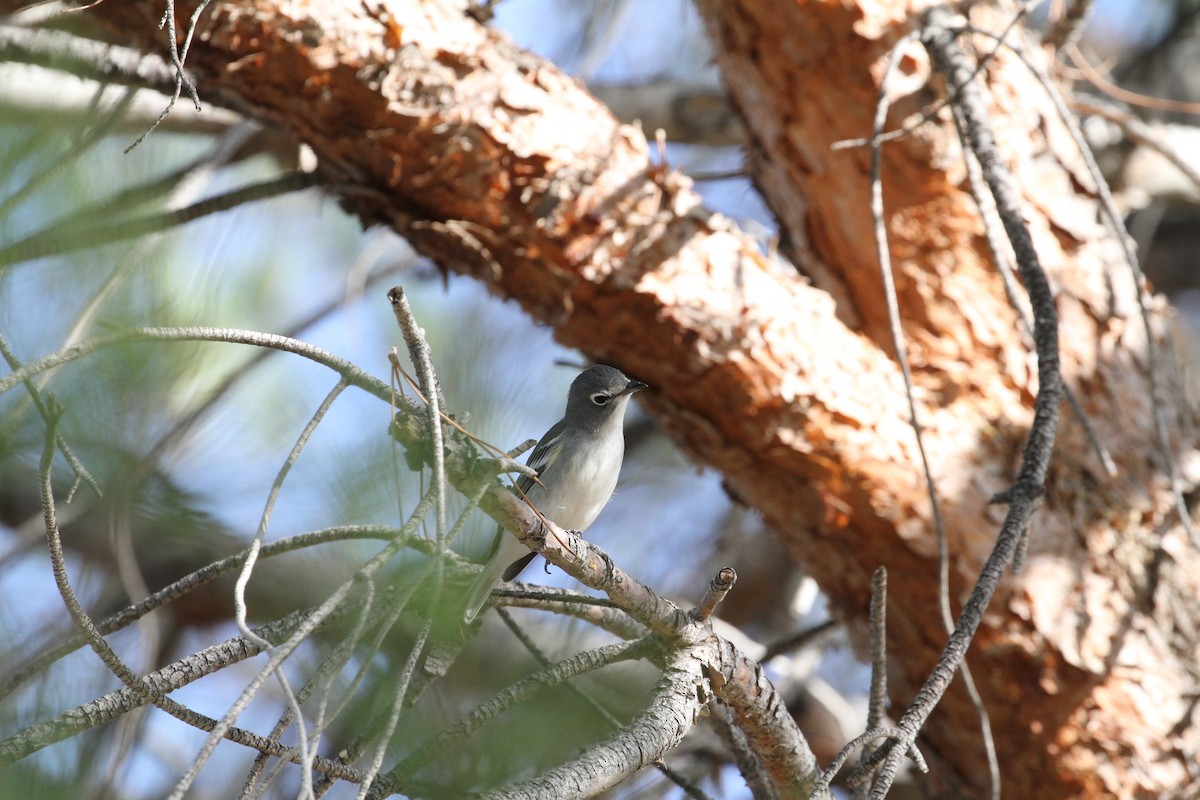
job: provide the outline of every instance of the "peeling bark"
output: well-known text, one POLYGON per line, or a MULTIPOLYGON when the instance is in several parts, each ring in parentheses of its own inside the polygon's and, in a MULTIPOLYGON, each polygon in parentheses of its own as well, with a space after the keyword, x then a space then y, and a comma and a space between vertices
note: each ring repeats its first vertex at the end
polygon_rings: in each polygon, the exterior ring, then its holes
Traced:
MULTIPOLYGON (((1028 568, 1012 580, 980 632, 970 661, 992 716, 1007 797, 1182 797, 1195 791, 1191 770, 1199 742, 1188 695, 1194 692, 1196 634, 1196 557, 1178 523, 1155 450, 1145 335, 1135 306, 1134 287, 1111 233, 1104 229, 1081 162, 1048 100, 1011 53, 1001 52, 985 73, 999 143, 1025 193, 1025 215, 1058 292, 1064 373, 1116 461, 1121 475, 1110 481, 1089 446, 1078 421, 1064 416, 1044 509, 1035 520, 1028 568)), ((990 547, 999 512, 986 502, 1012 476, 1018 443, 1026 430, 1036 375, 993 267, 957 155, 952 126, 942 123, 885 146, 885 202, 905 332, 926 408, 921 409, 951 541, 954 600, 959 601, 990 547)), ((831 152, 833 141, 866 135, 886 50, 914 26, 928 3, 859 4, 740 2, 732 5, 700 0, 728 87, 750 130, 754 179, 785 230, 797 262, 853 309, 842 314, 884 351, 891 350, 869 238, 866 150, 831 152), (783 43, 769 31, 807 31, 783 43)), ((906 475, 871 483, 876 506, 898 520, 894 531, 869 538, 872 555, 889 566, 894 613, 890 615, 893 673, 893 705, 910 698, 941 640, 930 593, 936 574, 929 560, 912 570, 897 567, 904 549, 927 559, 934 549, 927 502, 920 494, 912 461, 899 461, 906 475)), ((949 695, 925 731, 935 756, 955 772, 937 771, 934 779, 948 797, 981 792, 985 773, 965 692, 949 695)), ((914 47, 907 68, 920 82, 901 80, 893 125, 939 97, 926 83, 927 57, 914 47)), ((1163 376, 1179 453, 1192 448, 1189 413, 1174 371, 1163 376)), ((981 28, 1001 32, 1010 15, 981 13, 972 21, 981 28)), ((848 606, 858 603, 821 576, 821 584, 848 606)), ((798 550, 813 542, 796 536, 798 550)))

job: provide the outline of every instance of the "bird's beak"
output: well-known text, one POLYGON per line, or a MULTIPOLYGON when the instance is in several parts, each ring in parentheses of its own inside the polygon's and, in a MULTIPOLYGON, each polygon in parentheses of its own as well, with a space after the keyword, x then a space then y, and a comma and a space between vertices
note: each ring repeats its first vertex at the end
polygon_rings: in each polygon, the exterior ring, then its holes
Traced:
POLYGON ((647 384, 643 382, 635 380, 631 380, 621 392, 619 392, 618 396, 630 395, 640 390, 648 388, 647 384))

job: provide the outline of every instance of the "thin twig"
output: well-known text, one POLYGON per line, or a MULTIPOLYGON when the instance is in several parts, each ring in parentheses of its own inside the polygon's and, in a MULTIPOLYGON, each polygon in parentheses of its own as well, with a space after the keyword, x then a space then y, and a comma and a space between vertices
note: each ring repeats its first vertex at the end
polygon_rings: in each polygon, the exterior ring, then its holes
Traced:
MULTIPOLYGON (((147 700, 128 686, 65 712, 55 719, 36 724, 0 742, 0 766, 5 766, 40 749, 111 721, 131 710, 144 706, 147 700)), ((257 655, 261 650, 240 636, 209 647, 145 676, 143 682, 160 696, 257 655)), ((296 756, 292 749, 278 742, 232 726, 224 735, 228 741, 295 762, 296 756)), ((272 642, 283 642, 312 614, 310 609, 297 611, 257 629, 258 634, 272 642)), ((169 703, 160 707, 185 723, 203 731, 211 731, 218 721, 169 703)), ((352 782, 359 782, 362 776, 356 769, 319 757, 311 766, 319 771, 352 782)), ((349 611, 344 609, 326 619, 326 624, 339 623, 349 611)))
MULTIPOLYGON (((549 659, 506 609, 497 607, 496 611, 505 624, 543 669, 549 669, 553 666, 549 659)), ((621 722, 597 700, 574 683, 567 682, 562 685, 574 695, 579 698, 614 730, 620 730, 621 722)), ((712 800, 700 788, 664 763, 660 761, 652 765, 670 781, 679 787, 687 795, 698 800, 712 800)))
MULTIPOLYGON (((1027 533, 1032 514, 1040 501, 1053 447, 1061 397, 1057 317, 1053 295, 1024 220, 1012 179, 996 147, 984 102, 972 78, 973 70, 956 42, 957 31, 950 26, 951 10, 941 5, 928 11, 922 38, 938 71, 945 75, 949 91, 956 92, 965 118, 970 147, 977 157, 1016 257, 1018 268, 1034 309, 1034 337, 1038 360, 1038 386, 1033 421, 1013 487, 1000 498, 1010 505, 993 550, 986 560, 939 661, 896 726, 898 740, 910 745, 952 680, 1002 576, 1027 533)), ((880 767, 871 800, 883 800, 904 757, 904 748, 892 748, 880 767)))
POLYGON ((379 773, 386 750, 390 743, 401 713, 406 695, 412 676, 429 635, 432 623, 426 622, 417 637, 406 661, 397 690, 394 694, 390 714, 370 765, 366 771, 365 776, 357 795, 357 800, 366 800, 373 784, 379 773))
MULTIPOLYGON (((255 642, 255 637, 246 620, 247 612, 245 589, 252 575, 273 510, 284 481, 304 447, 337 398, 347 386, 346 378, 341 378, 326 396, 301 433, 291 451, 278 471, 271 487, 259 524, 234 588, 235 621, 242 635, 255 642)), ((312 760, 308 748, 308 738, 299 700, 291 689, 285 674, 280 669, 275 675, 298 728, 298 742, 301 762, 307 764, 312 760)), ((305 797, 312 797, 311 770, 306 768, 302 772, 300 793, 305 797)), ((255 643, 270 651, 272 646, 264 640, 259 640, 255 643)))
POLYGON ((175 21, 174 0, 165 0, 166 8, 159 27, 167 27, 169 45, 170 61, 175 70, 175 84, 173 92, 166 106, 154 122, 131 144, 125 150, 126 155, 139 145, 169 114, 183 91, 192 99, 196 110, 201 111, 201 105, 196 87, 184 69, 184 62, 197 26, 198 18, 211 0, 200 0, 190 19, 183 47, 178 48, 175 21))
MULTIPOLYGON (((897 69, 906 47, 920 32, 914 32, 898 42, 891 52, 886 70, 880 84, 872 137, 871 180, 871 205, 877 255, 886 303, 890 335, 903 380, 907 405, 933 520, 938 550, 938 604, 944 628, 948 634, 954 629, 949 600, 949 543, 937 487, 925 444, 914 392, 914 382, 900 319, 885 222, 882 188, 882 151, 881 136, 888 109, 888 82, 897 69)), ((990 773, 992 797, 998 800, 1000 789, 1000 774, 987 710, 976 690, 968 665, 963 661, 961 671, 980 723, 990 773)))
POLYGON ((109 42, 92 41, 65 32, 43 28, 32 28, 15 25, 2 25, 0 29, 0 55, 5 62, 31 64, 66 73, 101 84, 115 84, 164 93, 171 92, 175 76, 171 66, 158 56, 115 45, 109 42))
POLYGON ((181 778, 169 796, 169 800, 181 800, 227 730, 257 693, 263 682, 268 679, 302 642, 328 617, 335 612, 348 595, 355 582, 371 575, 394 556, 401 547, 400 543, 417 529, 436 499, 428 493, 403 529, 401 537, 386 546, 332 593, 317 609, 313 611, 287 640, 275 648, 267 663, 251 680, 202 744, 190 767, 181 778))
POLYGON ((696 607, 691 610, 692 618, 698 621, 705 621, 710 617, 717 605, 721 602, 736 583, 737 575, 734 569, 730 567, 721 568, 710 582, 704 596, 696 607))
POLYGON ((779 655, 812 646, 838 627, 838 622, 834 619, 828 619, 814 626, 783 637, 767 644, 759 660, 764 663, 779 655))
MULTIPOLYGON (((887 593, 887 573, 885 567, 881 566, 873 573, 869 621, 870 629, 871 677, 868 704, 868 713, 866 725, 868 730, 881 728, 886 715, 887 691, 887 650, 886 627, 887 593)), ((864 781, 852 789, 853 800, 860 800, 866 797, 871 785, 869 781, 864 781)), ((863 749, 862 759, 868 756, 868 751, 863 749)))
POLYGON ((64 232, 58 222, 0 249, 0 274, 7 267, 13 264, 54 255, 60 255, 162 232, 215 213, 232 209, 240 205, 259 201, 305 189, 317 183, 315 174, 295 171, 274 179, 233 190, 198 202, 184 208, 157 212, 124 220, 106 220, 101 223, 80 225, 64 232))
MULTIPOLYGON (((895 130, 883 132, 868 139, 851 139, 834 142, 830 148, 835 151, 871 145, 875 146, 902 138, 927 123, 935 119, 941 110, 957 100, 957 93, 952 89, 946 97, 931 104, 921 111, 916 118, 895 130)), ((1007 36, 1027 14, 1045 0, 1036 0, 1022 5, 1006 27, 1001 37, 1007 36)), ((973 70, 972 77, 979 76, 1001 49, 998 44, 994 49, 984 55, 973 70)), ((906 36, 894 46, 893 51, 901 47, 910 36, 906 36)))
POLYGON ((649 636, 642 639, 614 644, 583 652, 526 677, 498 693, 478 707, 462 720, 438 734, 418 747, 376 783, 375 794, 403 790, 405 781, 456 742, 469 736, 485 723, 543 688, 559 685, 579 674, 595 670, 610 664, 647 657, 660 647, 658 637, 649 636))
POLYGON ((433 368, 430 350, 423 331, 418 324, 402 286, 396 285, 387 294, 403 336, 413 364, 417 369, 420 386, 424 398, 433 398, 437 409, 443 414, 448 414, 445 399, 433 368))
MULTIPOLYGON (((1185 489, 1170 442, 1162 401, 1162 377, 1158 359, 1158 347, 1149 305, 1147 282, 1136 251, 1136 247, 1126 228, 1116 202, 1076 119, 1059 91, 1043 70, 1018 47, 1009 44, 1010 49, 1035 77, 1051 101, 1077 149, 1094 184, 1103 215, 1122 250, 1123 257, 1131 272, 1141 321, 1146 337, 1146 364, 1152 402, 1151 408, 1157 449, 1163 461, 1180 521, 1193 547, 1200 548, 1200 539, 1184 497, 1185 489)), ((973 31, 986 35, 984 31, 973 31)))
POLYGON ((1200 103, 1195 102, 1155 97, 1126 89, 1108 80, 1103 73, 1094 67, 1076 44, 1069 44, 1064 48, 1074 65, 1096 89, 1116 99, 1130 104, 1163 112, 1200 115, 1200 103))
POLYGON ((23 381, 47 370, 76 360, 97 351, 120 345, 143 342, 207 341, 248 345, 289 352, 320 364, 345 377, 350 384, 365 391, 386 402, 390 402, 391 396, 388 386, 350 362, 323 349, 293 338, 266 333, 239 329, 200 326, 150 327, 134 328, 85 340, 26 364, 9 375, 0 378, 0 396, 23 381))
POLYGON ((1118 105, 1095 98, 1076 95, 1070 99, 1069 106, 1081 114, 1099 116, 1116 124, 1131 141, 1155 151, 1164 157, 1190 181, 1198 192, 1200 192, 1200 171, 1173 146, 1160 135, 1153 127, 1118 105))
POLYGON ((1093 6, 1093 0, 1073 0, 1065 14, 1053 20, 1043 36, 1042 42, 1054 50, 1059 50, 1078 41, 1084 27, 1087 17, 1093 6))
MULTIPOLYGON (((975 201, 984 225, 985 236, 993 261, 997 268, 1009 303, 1019 317, 1022 333, 1032 343, 1033 324, 1025 303, 1020 297, 1012 265, 1005 250, 1006 244, 998 222, 995 218, 995 207, 984 183, 978 162, 968 148, 964 148, 964 160, 970 193, 975 201)), ((1074 417, 1080 424, 1091 447, 1109 479, 1119 475, 1116 465, 1108 448, 1101 440, 1091 420, 1074 391, 1064 383, 1063 392, 1074 417)), ((965 123, 961 117, 961 111, 953 107, 955 125, 961 139, 965 137, 965 123)), ((1013 566, 1018 573, 1021 568, 1013 566)))
POLYGON ((821 779, 812 793, 813 797, 828 790, 834 779, 854 752, 872 742, 880 739, 891 740, 895 739, 896 733, 893 729, 879 727, 877 728, 870 728, 857 736, 842 748, 822 773, 821 779))
MULTIPOLYGON (((103 636, 121 630, 145 616, 225 574, 231 573, 240 566, 248 552, 243 551, 207 565, 177 580, 135 604, 97 623, 96 628, 103 636)), ((264 545, 259 557, 267 558, 326 543, 353 540, 392 540, 397 529, 381 526, 341 526, 303 534, 264 545)), ((0 681, 0 702, 27 680, 87 643, 81 633, 64 638, 59 644, 44 651, 0 681)), ((420 537, 410 537, 405 543, 407 547, 419 550, 428 542, 420 537)))
POLYGON ((869 696, 867 725, 868 729, 880 727, 886 714, 887 690, 887 640, 886 627, 887 605, 887 572, 885 567, 881 566, 875 572, 872 579, 872 587, 870 611, 871 645, 871 680, 869 696))
MULTIPOLYGON (((83 465, 61 435, 59 433, 56 443, 60 451, 67 460, 77 478, 83 480, 99 497, 103 497, 103 493, 100 488, 97 481, 83 465)), ((50 415, 42 398, 41 393, 30 379, 22 381, 25 386, 32 402, 45 423, 50 425, 50 415)), ((0 352, 10 369, 15 372, 21 368, 22 364, 11 348, 6 338, 0 333, 0 352)))
POLYGON ((123 118, 133 101, 136 90, 130 87, 111 110, 96 124, 91 126, 66 152, 55 155, 50 165, 36 173, 28 181, 6 197, 0 204, 0 219, 5 217, 36 189, 47 181, 65 171, 109 134, 123 118))
POLYGON ((116 654, 105 640, 79 602, 72 587, 67 573, 57 518, 51 478, 54 454, 58 437, 57 429, 64 410, 51 394, 47 401, 48 423, 46 428, 45 443, 39 471, 43 516, 53 576, 64 605, 76 628, 89 644, 105 666, 129 688, 137 692, 148 702, 157 702, 163 699, 148 688, 116 654))
MULTIPOLYGON (((325 688, 310 735, 313 746, 326 725, 326 717, 328 694, 337 676, 349 661, 366 628, 367 621, 372 612, 375 596, 374 581, 365 580, 366 593, 361 611, 356 615, 355 625, 348 635, 340 639, 332 651, 325 657, 311 676, 296 694, 297 701, 302 706, 323 684, 325 688)), ((273 769, 256 789, 256 784, 270 756, 261 752, 256 756, 244 781, 240 799, 245 800, 259 796, 268 789, 287 761, 279 759, 273 769)), ((296 713, 289 707, 283 712, 268 736, 279 741, 293 720, 296 713)), ((297 755, 305 765, 307 761, 297 747, 297 755)), ((354 691, 353 686, 346 694, 354 691)))
POLYGON ((709 724, 724 743, 734 764, 743 777, 755 800, 778 800, 779 796, 772 781, 748 741, 745 733, 734 722, 732 710, 728 706, 714 699, 709 702, 709 724))
MULTIPOLYGON (((436 522, 436 536, 440 552, 446 547, 446 524, 445 497, 446 493, 445 460, 441 417, 447 414, 446 405, 433 367, 431 353, 423 331, 417 322, 401 286, 394 286, 387 294, 414 365, 418 370, 421 387, 426 397, 432 400, 427 405, 429 433, 433 451, 432 465, 434 490, 438 498, 436 522)), ((441 588, 440 579, 436 592, 441 588)))

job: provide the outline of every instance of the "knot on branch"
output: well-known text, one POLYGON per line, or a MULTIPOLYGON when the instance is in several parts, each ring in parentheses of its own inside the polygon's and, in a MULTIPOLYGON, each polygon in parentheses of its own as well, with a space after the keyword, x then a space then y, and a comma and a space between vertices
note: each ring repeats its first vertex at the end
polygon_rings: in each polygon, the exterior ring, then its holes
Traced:
POLYGON ((1040 501, 1045 495, 1045 488, 1041 481, 1019 477, 1010 488, 994 494, 989 500, 990 505, 1003 505, 1024 502, 1033 502, 1040 501))

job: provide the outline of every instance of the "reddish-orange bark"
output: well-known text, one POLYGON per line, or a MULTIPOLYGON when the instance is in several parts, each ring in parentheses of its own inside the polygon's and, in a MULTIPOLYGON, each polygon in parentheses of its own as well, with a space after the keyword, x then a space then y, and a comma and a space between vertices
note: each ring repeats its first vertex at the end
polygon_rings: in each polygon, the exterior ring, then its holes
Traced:
MULTIPOLYGON (((1007 796, 1165 796, 1188 791, 1187 763, 1198 747, 1188 702, 1193 647, 1195 610, 1179 614, 1162 595, 1190 596, 1197 583, 1183 568, 1170 579, 1157 570, 1196 562, 1174 517, 1155 452, 1144 334, 1131 298, 1134 284, 1118 259, 1115 238, 1103 228, 1079 158, 1046 98, 1011 53, 1001 52, 986 73, 997 140, 1025 194, 1025 215, 1058 293, 1064 372, 1119 466, 1119 478, 1109 480, 1086 442, 1078 419, 1064 418, 1044 509, 1035 520, 1029 568, 1010 583, 982 630, 971 662, 994 719, 1007 796), (1113 668, 1120 655, 1142 665, 1129 674, 1113 668), (1160 563, 1153 550, 1161 535, 1173 558, 1160 563), (1155 671, 1157 687, 1148 687, 1141 669, 1155 671), (1149 600, 1156 584, 1163 607, 1149 600)), ((951 541, 955 586, 966 587, 990 548, 999 513, 986 502, 1012 475, 1036 386, 1036 373, 987 251, 949 125, 930 126, 884 148, 885 205, 903 316, 916 376, 928 405, 923 412, 951 541)), ((750 131, 754 177, 796 248, 796 259, 850 308, 843 315, 886 351, 891 350, 869 229, 866 150, 831 152, 833 141, 866 135, 887 49, 918 23, 929 3, 856 4, 751 0, 730 4, 700 1, 717 45, 719 64, 750 131), (808 32, 780 38, 778 30, 808 32)), ((863 548, 888 566, 895 611, 890 632, 905 650, 894 702, 908 699, 942 638, 933 611, 931 563, 896 568, 899 547, 927 557, 933 550, 927 507, 913 478, 913 463, 900 460, 901 474, 870 481, 879 508, 888 509, 899 524, 863 548)), ((925 734, 942 758, 954 763, 962 782, 942 780, 948 794, 982 786, 981 750, 970 735, 972 714, 961 691, 949 697, 925 734)), ((898 107, 908 114, 937 99, 935 91, 900 76, 898 107)), ((1169 417, 1187 412, 1169 363, 1164 370, 1169 417)), ((907 71, 924 77, 929 63, 918 47, 911 47, 907 71)), ((999 32, 1010 17, 993 13, 972 21, 999 32)))

